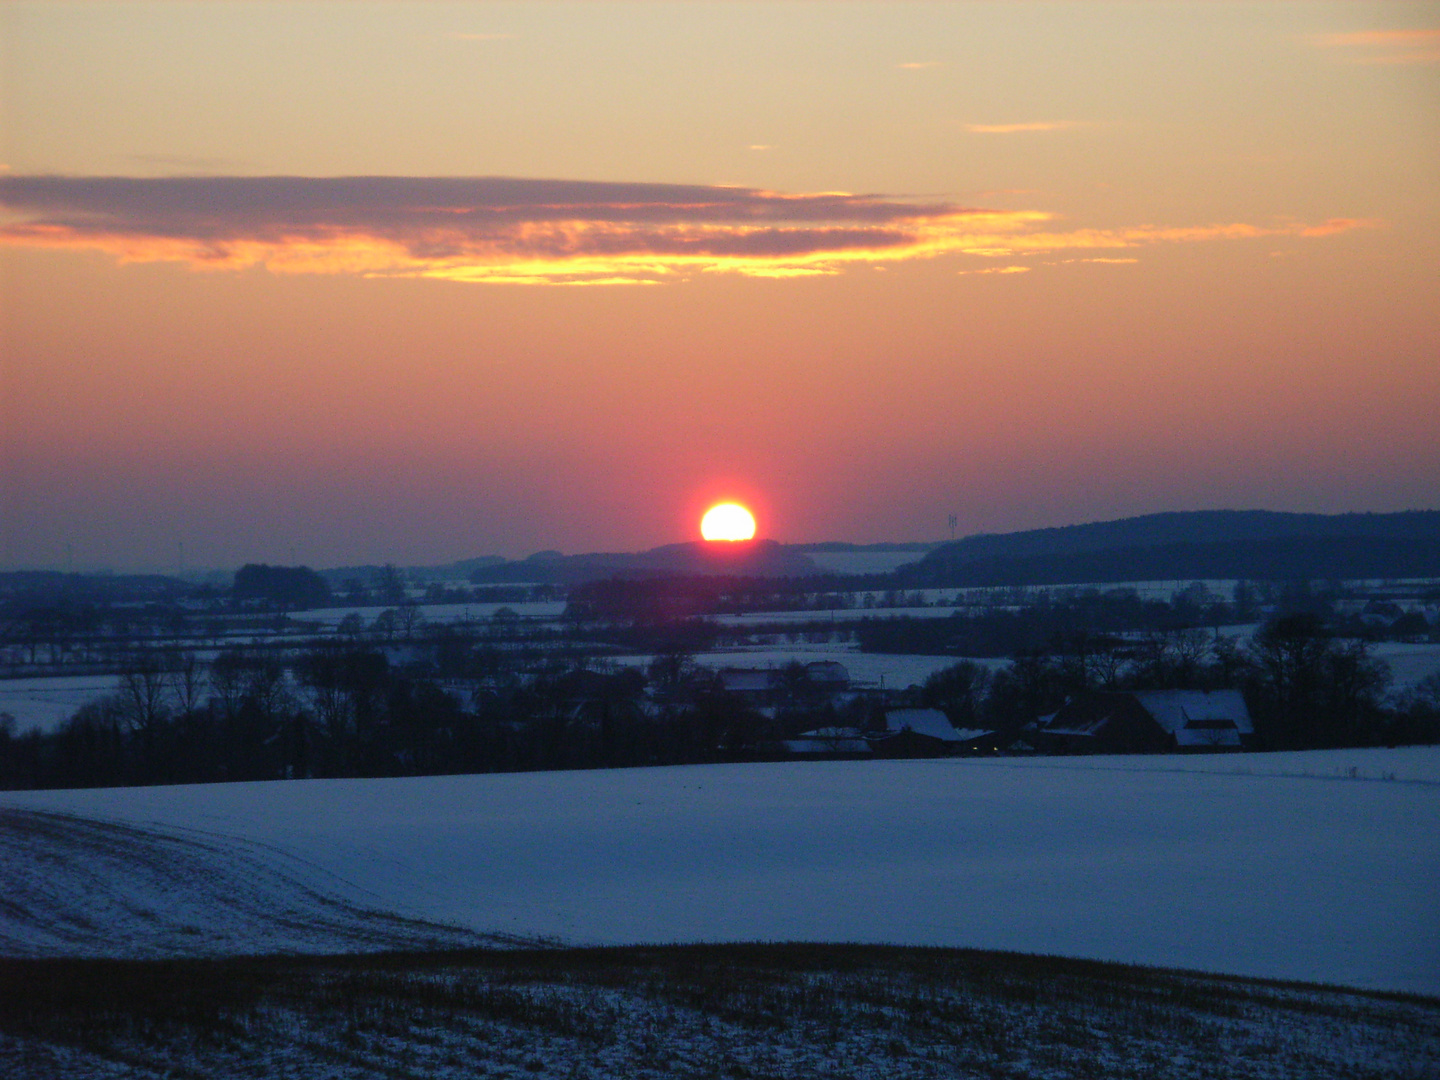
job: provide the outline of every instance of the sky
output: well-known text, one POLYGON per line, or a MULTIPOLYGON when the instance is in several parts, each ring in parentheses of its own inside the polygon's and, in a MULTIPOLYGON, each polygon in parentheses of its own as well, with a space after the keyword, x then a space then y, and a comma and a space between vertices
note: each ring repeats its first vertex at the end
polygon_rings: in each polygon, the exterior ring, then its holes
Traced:
POLYGON ((1385 512, 1440 504, 1440 3, 1116 2, 1038 0, 730 2, 115 2, 0 4, 0 568, 163 570, 273 563, 437 563, 480 555, 629 550, 694 539, 705 507, 730 498, 755 510, 761 535, 786 542, 936 540, 966 535, 1198 508, 1385 512))

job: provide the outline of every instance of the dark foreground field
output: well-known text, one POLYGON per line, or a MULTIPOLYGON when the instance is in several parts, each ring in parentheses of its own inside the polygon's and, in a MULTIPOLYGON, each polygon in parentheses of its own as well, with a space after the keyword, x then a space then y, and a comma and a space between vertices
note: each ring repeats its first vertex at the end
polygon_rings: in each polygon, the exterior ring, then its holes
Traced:
POLYGON ((0 960, 0 1075, 17 1078, 152 1077, 729 1077, 1344 1078, 1440 1076, 1440 1000, 1013 954, 874 946, 758 944, 386 954, 364 956, 164 961, 0 960))

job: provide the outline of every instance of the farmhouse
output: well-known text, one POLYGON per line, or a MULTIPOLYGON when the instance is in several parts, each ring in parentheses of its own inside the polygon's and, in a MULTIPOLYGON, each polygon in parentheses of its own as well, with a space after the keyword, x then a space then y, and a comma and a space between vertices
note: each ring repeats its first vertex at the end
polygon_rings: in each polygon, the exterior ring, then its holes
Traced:
POLYGON ((833 698, 850 687, 849 671, 842 664, 831 661, 816 661, 802 666, 796 664, 781 668, 748 668, 726 667, 719 670, 718 677, 724 690, 740 697, 753 706, 779 704, 798 695, 810 695, 833 698))
POLYGON ((768 702, 779 687, 779 681, 774 669, 741 668, 727 667, 719 670, 718 675, 722 687, 725 691, 741 697, 753 703, 768 702))
POLYGON ((1073 753, 1124 753, 1239 750, 1253 742, 1254 728, 1242 694, 1236 689, 1208 691, 1179 690, 1124 692, 1091 692, 1074 696, 1053 715, 1044 719, 1035 734, 1042 749, 1073 753))
POLYGON ((835 661, 813 661, 805 665, 806 677, 810 684, 818 689, 832 693, 847 690, 850 685, 850 677, 848 669, 843 665, 835 661))
POLYGON ((932 708, 896 708, 885 711, 885 729, 871 736, 877 755, 887 757, 917 757, 940 756, 959 752, 967 741, 985 733, 957 730, 942 711, 932 708))

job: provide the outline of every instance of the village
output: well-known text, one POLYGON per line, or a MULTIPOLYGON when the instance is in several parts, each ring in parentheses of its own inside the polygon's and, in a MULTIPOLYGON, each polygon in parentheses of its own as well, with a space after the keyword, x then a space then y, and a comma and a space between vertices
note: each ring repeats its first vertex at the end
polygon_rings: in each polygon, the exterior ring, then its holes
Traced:
POLYGON ((1431 582, 1326 583, 1299 589, 1244 582, 1180 582, 1052 589, 844 589, 845 579, 616 578, 591 586, 426 581, 386 567, 340 591, 306 568, 246 568, 232 588, 192 587, 171 579, 97 579, 37 604, 36 581, 10 576, 0 624, 0 781, 10 787, 510 771, 746 761, 1150 753, 1207 753, 1409 743, 1436 738, 1440 701, 1440 619, 1431 582))

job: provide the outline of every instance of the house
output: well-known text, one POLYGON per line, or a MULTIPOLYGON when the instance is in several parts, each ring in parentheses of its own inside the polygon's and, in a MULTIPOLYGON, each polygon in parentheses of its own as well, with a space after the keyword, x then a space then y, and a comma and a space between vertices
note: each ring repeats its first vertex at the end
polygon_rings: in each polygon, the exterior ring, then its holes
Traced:
POLYGON ((717 674, 722 688, 754 705, 781 704, 795 698, 832 698, 848 690, 850 683, 849 671, 843 665, 832 661, 815 661, 801 667, 797 664, 781 668, 748 668, 728 667, 720 669, 717 674))
POLYGON ((1053 752, 1076 753, 1127 753, 1240 750, 1253 743, 1254 727, 1242 694, 1236 689, 1210 691, 1180 690, 1122 692, 1091 692, 1077 695, 1039 725, 1033 734, 1042 748, 1053 752))
POLYGON ((766 703, 773 699, 779 688, 777 672, 773 669, 737 668, 727 667, 719 670, 717 674, 722 687, 726 692, 734 694, 753 704, 766 703))
POLYGON ((845 666, 835 661, 815 661, 805 664, 806 679, 817 689, 832 693, 847 690, 850 685, 850 674, 845 666))
POLYGON ((966 738, 983 733, 973 732, 963 733, 957 730, 941 710, 930 708, 896 708, 885 711, 885 729, 869 734, 877 755, 888 757, 915 757, 940 756, 957 752, 966 738))

